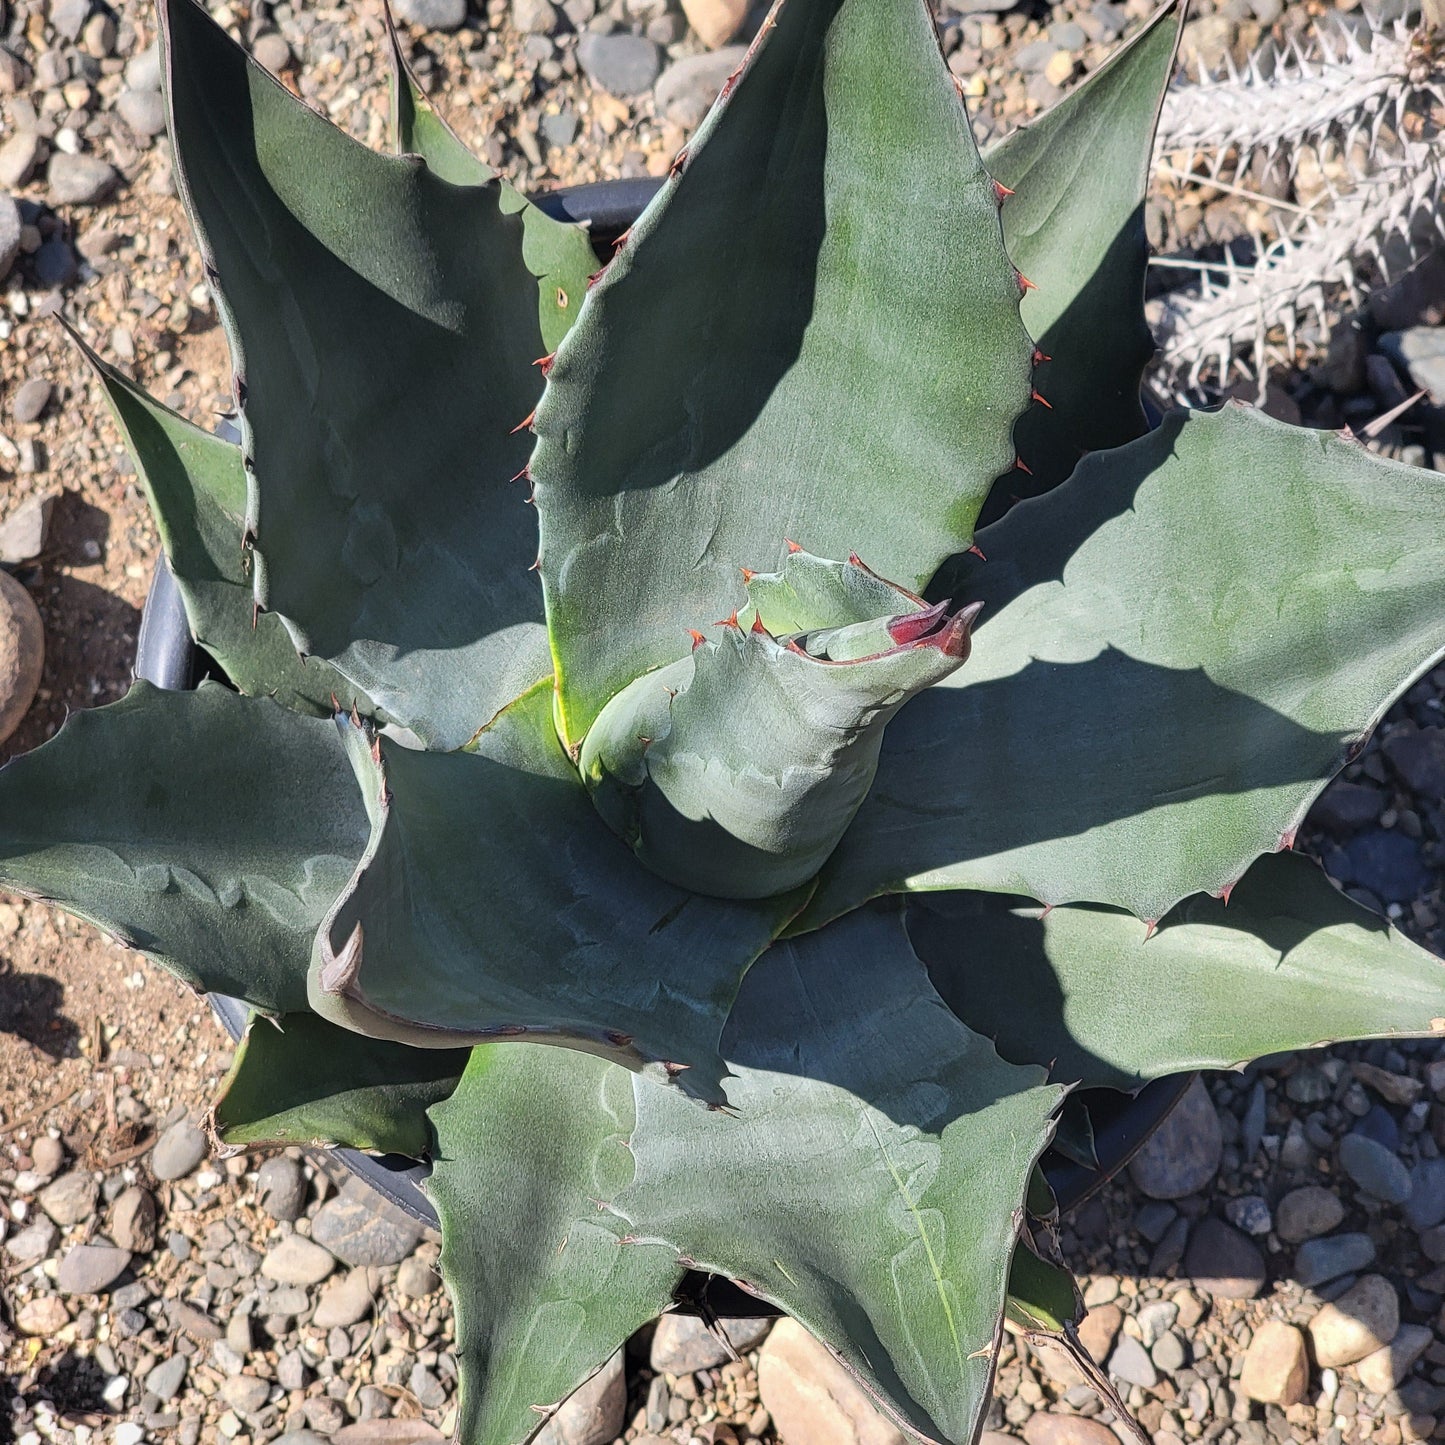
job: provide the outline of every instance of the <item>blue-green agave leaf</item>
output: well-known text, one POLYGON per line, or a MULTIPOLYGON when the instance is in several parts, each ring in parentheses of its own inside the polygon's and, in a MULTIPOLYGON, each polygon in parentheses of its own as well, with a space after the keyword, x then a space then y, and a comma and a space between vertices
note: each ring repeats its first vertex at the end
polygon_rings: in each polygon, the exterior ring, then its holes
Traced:
POLYGON ((532 364, 542 352, 534 279, 522 259, 522 217, 504 213, 498 184, 457 187, 436 176, 420 158, 375 155, 320 117, 252 61, 192 0, 161 0, 165 71, 178 182, 199 237, 231 344, 248 482, 247 536, 256 601, 282 618, 300 652, 329 660, 381 714, 406 725, 430 746, 458 747, 548 667, 536 581, 527 571, 536 553, 535 524, 521 485, 508 481, 525 465, 527 440, 509 433, 533 407, 539 382, 532 364))
POLYGON ((1003 1056, 1017 1061, 1051 1059, 1053 1078, 1133 1091, 1155 1077, 1192 1070, 1236 1068, 1257 1057, 1348 1039, 1421 1035, 1445 1031, 1445 963, 1339 892, 1313 861, 1293 854, 1259 858, 1232 891, 1228 901, 1194 895, 1167 915, 1147 943, 1133 915, 1103 906, 1064 905, 1042 915, 1038 904, 1000 894, 957 892, 924 895, 910 902, 908 931, 940 994, 969 1026, 993 1039, 1003 1056))
POLYGON ((318 933, 309 989, 313 1010, 343 1027, 416 1046, 448 1048, 511 1038, 567 1044, 671 1080, 702 1099, 722 1100, 718 1038, 744 972, 800 907, 805 893, 747 903, 695 896, 661 880, 642 865, 599 817, 552 729, 552 685, 547 679, 505 711, 471 751, 446 754, 414 751, 342 723, 371 818, 371 839, 354 876, 318 933))
POLYGON ((0 768, 0 887, 54 902, 150 955, 196 990, 224 993, 276 1014, 306 1009, 307 969, 317 928, 352 874, 367 841, 367 818, 360 791, 334 725, 208 682, 192 693, 164 692, 138 681, 124 699, 105 707, 72 714, 54 739, 0 768))
POLYGON ((1020 282, 1004 251, 997 202, 923 0, 783 0, 660 193, 607 268, 557 355, 535 422, 537 445, 531 464, 541 529, 540 567, 560 688, 559 719, 565 742, 576 748, 608 699, 641 674, 687 654, 687 636, 743 604, 739 568, 773 571, 790 537, 816 554, 841 557, 858 548, 881 573, 919 590, 947 554, 967 546, 988 486, 1013 462, 1012 423, 1029 402, 1031 344, 1018 313, 1020 282))
POLYGON ((1218 413, 1171 414, 1159 430, 1114 452, 1091 454, 1061 488, 1018 506, 979 538, 988 561, 968 557, 951 578, 959 599, 984 602, 969 666, 920 696, 889 725, 873 790, 825 870, 805 923, 818 923, 878 892, 966 887, 1026 895, 1051 904, 1079 901, 1115 904, 1153 921, 1192 892, 1222 893, 1259 854, 1288 845, 1313 800, 1402 692, 1445 653, 1445 481, 1437 474, 1387 461, 1336 435, 1291 428, 1235 403, 1218 413))

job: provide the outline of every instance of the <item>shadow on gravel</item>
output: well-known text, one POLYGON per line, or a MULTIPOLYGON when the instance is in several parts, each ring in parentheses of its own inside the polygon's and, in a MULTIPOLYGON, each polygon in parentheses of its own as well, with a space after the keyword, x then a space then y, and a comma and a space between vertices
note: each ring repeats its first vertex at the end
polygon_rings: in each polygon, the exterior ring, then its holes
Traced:
POLYGON ((76 1056, 79 1031, 74 1022, 61 1013, 65 990, 58 980, 47 975, 17 972, 7 960, 0 959, 0 1033, 12 1034, 30 1043, 55 1060, 76 1056))

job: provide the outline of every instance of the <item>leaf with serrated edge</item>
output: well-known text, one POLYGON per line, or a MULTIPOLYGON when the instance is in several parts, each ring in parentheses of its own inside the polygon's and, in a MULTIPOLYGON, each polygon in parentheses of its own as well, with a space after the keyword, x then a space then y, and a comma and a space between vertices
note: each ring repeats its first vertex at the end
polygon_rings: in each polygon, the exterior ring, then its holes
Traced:
POLYGON ((0 769, 0 886, 53 902, 148 954, 196 990, 229 994, 271 1014, 305 1009, 307 968, 317 928, 361 857, 368 831, 364 803, 333 723, 292 712, 269 700, 244 698, 212 682, 191 693, 164 692, 139 681, 119 703, 72 714, 55 738, 0 769))
POLYGON ((165 70, 179 185, 214 280, 238 378, 256 600, 281 616, 301 653, 329 660, 384 714, 409 727, 430 746, 457 747, 549 666, 536 581, 527 571, 536 554, 535 525, 521 486, 508 480, 526 464, 527 438, 508 433, 533 407, 539 383, 533 363, 542 352, 534 280, 522 261, 522 218, 504 214, 498 185, 456 187, 434 175, 420 159, 374 155, 314 112, 261 69, 191 0, 161 0, 165 70))
POLYGON ((940 994, 969 1026, 994 1039, 1003 1056, 1016 1060, 1053 1059, 1053 1078, 1133 1091, 1152 1078, 1191 1070, 1236 1068, 1257 1057, 1350 1039, 1430 1034, 1445 1015, 1445 963, 1339 892, 1311 859, 1285 854, 1258 859, 1225 902, 1195 895, 1166 916, 1146 943, 1136 918, 1102 906, 1067 905, 1041 916, 1037 904, 1004 895, 964 892, 929 895, 909 902, 909 932, 940 994))
POLYGON ((676 1082, 702 1099, 722 1099, 718 1037, 744 972, 801 904, 802 893, 750 903, 698 897, 667 884, 644 867, 598 816, 552 729, 551 682, 546 680, 505 711, 470 752, 444 754, 413 751, 381 738, 376 755, 363 731, 342 723, 372 821, 372 837, 355 875, 319 931, 310 978, 310 1007, 339 1026, 421 1047, 454 1047, 512 1037, 579 1047, 676 1082))
POLYGON ((1233 403, 1218 413, 1173 413, 1156 432, 1111 453, 1090 455, 1062 487, 1018 506, 979 537, 985 554, 956 577, 960 597, 984 602, 969 666, 913 701, 888 727, 872 792, 825 869, 803 925, 816 924, 878 892, 962 887, 1028 895, 1047 903, 1110 903, 1155 920, 1193 891, 1221 892, 1257 857, 1287 841, 1326 782, 1400 694, 1445 651, 1445 481, 1437 474, 1384 460, 1337 436, 1287 426, 1233 403))
POLYGON ((636 1331, 667 1307, 684 1270, 669 1253, 621 1246, 624 1225, 604 1208, 632 1172, 627 1142, 633 1133, 635 1111, 627 1073, 576 1051, 517 1044, 477 1048, 456 1093, 430 1110, 436 1136, 435 1165, 426 1186, 442 1224, 441 1268, 454 1304, 460 1388, 458 1438, 470 1445, 519 1445, 537 1430, 541 1416, 584 1382, 636 1331))
POLYGON ((370 1038, 337 1027, 307 1012, 250 1021, 212 1112, 212 1123, 221 1142, 229 1146, 300 1144, 345 1147, 421 1159, 431 1151, 426 1109, 451 1095, 467 1066, 467 1050, 421 1050, 370 1038))
POLYGON ((1009 472, 1000 481, 981 520, 991 522, 1009 496, 1033 496, 1064 481, 1084 453, 1119 446, 1143 434, 1146 426, 1139 395, 1143 374, 1156 348, 1143 308, 1148 250, 1143 217, 1156 125, 1184 17, 1184 5, 1177 0, 1159 10, 1148 26, 1048 112, 985 150, 983 162, 996 180, 1013 191, 1002 210, 1004 239, 1013 263, 1035 284, 1022 301, 1022 318, 1046 358, 1035 371, 1035 385, 1050 405, 1032 408, 1021 417, 1014 433, 1019 454, 1030 470, 1009 472))
POLYGON ((238 690, 251 695, 272 697, 286 706, 318 717, 331 714, 334 699, 344 708, 354 700, 349 682, 319 658, 302 659, 278 616, 256 615, 242 541, 247 486, 240 447, 201 429, 156 401, 72 333, 72 338, 94 371, 143 485, 195 640, 215 659, 238 690))
POLYGON ((425 95, 405 59, 399 37, 388 10, 392 63, 392 127, 397 151, 421 155, 433 173, 456 185, 482 185, 496 180, 499 205, 504 214, 522 213, 522 260, 536 279, 540 330, 545 349, 554 351, 577 317, 586 295, 588 280, 600 264, 585 228, 552 218, 532 203, 469 150, 425 95))
POLYGON ((642 1252, 680 1256, 700 1269, 732 1278, 787 1310, 830 1347, 900 1423, 929 1439, 973 1440, 986 1399, 1017 1231, 1030 1172, 1049 1138, 1063 1089, 1045 1084, 1043 1069, 1005 1064, 988 1041, 957 1023, 931 988, 896 915, 866 909, 801 940, 775 946, 748 974, 724 1036, 732 1112, 709 1116, 670 1091, 634 1086, 638 1120, 630 1143, 637 1175, 615 1200, 642 1252))
POLYGON ((856 547, 879 572, 917 590, 949 553, 967 545, 988 486, 1012 462, 1012 423, 1028 403, 1030 342, 1018 314, 1020 282, 1004 251, 996 200, 923 0, 784 0, 690 144, 683 164, 632 229, 558 352, 535 423, 538 441, 532 464, 541 532, 540 558, 566 742, 577 746, 606 701, 635 678, 686 653, 688 627, 703 627, 743 604, 739 568, 773 569, 789 537, 818 554, 843 557, 856 547))

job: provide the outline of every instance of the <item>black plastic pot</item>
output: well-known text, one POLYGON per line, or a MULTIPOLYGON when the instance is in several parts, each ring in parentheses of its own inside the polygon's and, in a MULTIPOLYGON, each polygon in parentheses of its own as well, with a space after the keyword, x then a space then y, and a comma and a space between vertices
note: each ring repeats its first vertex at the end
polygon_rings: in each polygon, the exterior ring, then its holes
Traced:
MULTIPOLYGON (((1098 1169, 1089 1169, 1050 1150, 1042 1164, 1062 1211, 1074 1209, 1118 1173, 1179 1100, 1194 1075, 1158 1079, 1133 1096, 1106 1090, 1089 1091, 1086 1096, 1093 1127, 1098 1169)), ((208 661, 191 638, 182 600, 164 557, 157 564, 139 629, 135 674, 159 687, 178 691, 195 687, 208 672, 208 661)), ((636 218, 662 183, 647 178, 567 188, 533 198, 541 208, 560 219, 589 223, 600 254, 605 260, 613 242, 636 218)), ((399 1156, 377 1157, 341 1148, 334 1157, 408 1214, 435 1228, 436 1213, 420 1187, 430 1167, 399 1156)), ((706 1300, 708 1308, 722 1315, 745 1316, 776 1312, 729 1282, 708 1276, 692 1276, 679 1295, 683 1309, 706 1300)), ((241 1001, 213 994, 208 996, 215 1014, 233 1038, 240 1038, 248 1011, 241 1001)))

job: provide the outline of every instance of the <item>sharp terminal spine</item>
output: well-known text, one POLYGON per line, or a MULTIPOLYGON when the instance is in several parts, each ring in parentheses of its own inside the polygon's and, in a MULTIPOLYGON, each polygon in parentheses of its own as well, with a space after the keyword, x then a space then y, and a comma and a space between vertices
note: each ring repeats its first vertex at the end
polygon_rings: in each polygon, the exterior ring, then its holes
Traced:
POLYGON ((1016 194, 1014 190, 1005 186, 995 178, 992 181, 996 201, 1000 206, 1009 198, 1016 194))
POLYGON ((693 652, 707 641, 704 633, 695 629, 689 629, 688 631, 691 639, 693 652))
POLYGON ((1031 401, 1043 406, 1046 409, 1052 411, 1054 406, 1035 388, 1031 389, 1031 401))
POLYGON ((727 618, 721 619, 711 625, 736 630, 740 630, 738 618, 738 612, 736 608, 727 618))
POLYGON ((532 428, 535 420, 536 412, 535 407, 522 421, 512 428, 509 434, 513 435, 532 428))

